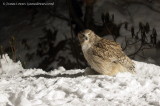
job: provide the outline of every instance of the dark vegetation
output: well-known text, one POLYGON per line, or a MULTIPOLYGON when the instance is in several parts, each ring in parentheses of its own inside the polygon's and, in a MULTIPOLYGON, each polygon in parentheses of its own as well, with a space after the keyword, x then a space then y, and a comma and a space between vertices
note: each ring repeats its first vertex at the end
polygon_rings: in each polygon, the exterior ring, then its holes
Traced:
MULTIPOLYGON (((61 30, 57 30, 55 26, 54 31, 46 28, 43 29, 44 35, 44 36, 39 38, 39 41, 35 52, 30 53, 30 52, 26 53, 26 57, 28 61, 28 62, 33 60, 31 59, 36 56, 42 59, 38 66, 38 67, 48 71, 58 67, 54 67, 50 66, 53 62, 58 62, 58 66, 63 66, 68 69, 73 68, 83 68, 87 65, 82 54, 79 43, 77 37, 77 33, 82 30, 85 29, 92 29, 96 33, 101 36, 112 35, 115 42, 117 38, 121 36, 120 29, 122 28, 131 33, 128 35, 129 36, 125 38, 125 43, 122 47, 124 51, 137 44, 139 45, 135 51, 127 55, 134 59, 134 57, 138 55, 139 56, 143 57, 143 50, 157 47, 160 44, 157 40, 157 33, 155 28, 151 28, 149 24, 150 23, 145 23, 139 22, 139 29, 137 32, 133 26, 131 27, 128 26, 128 22, 118 23, 120 24, 115 24, 115 20, 116 14, 110 14, 110 12, 102 13, 100 17, 101 17, 101 24, 96 24, 98 23, 94 21, 94 15, 95 15, 93 11, 95 2, 97 1, 93 0, 66 0, 66 5, 64 8, 68 10, 68 16, 64 16, 63 14, 59 14, 58 10, 57 9, 59 5, 59 1, 57 0, 53 0, 55 4, 55 6, 47 6, 42 8, 36 7, 23 7, 33 10, 32 14, 32 17, 30 21, 31 25, 36 20, 35 16, 40 12, 42 11, 46 13, 51 17, 54 19, 54 18, 58 18, 62 21, 64 21, 68 23, 68 27, 70 27, 70 35, 64 35, 66 39, 64 40, 59 41, 58 44, 55 44, 57 39, 55 38, 59 35, 57 33, 61 30), (69 51, 69 54, 72 55, 73 59, 76 61, 72 61, 67 57, 57 55, 61 52, 64 52, 69 51), (82 11, 82 7, 86 8, 84 9, 86 10, 82 11), (127 39, 130 38, 132 39, 127 39)), ((13 35, 9 41, 9 46, 4 48, 3 46, 0 46, 0 54, 7 53, 11 56, 14 61, 21 60, 16 51, 18 49, 16 43, 16 39, 13 35)), ((25 49, 29 51, 31 49, 31 45, 27 44, 27 39, 23 39, 21 43, 23 46, 24 44, 25 49)), ((36 3, 36 0, 31 1, 36 3)), ((24 67, 26 63, 22 61, 24 64, 24 67)), ((42 0, 41 2, 46 2, 42 0)))

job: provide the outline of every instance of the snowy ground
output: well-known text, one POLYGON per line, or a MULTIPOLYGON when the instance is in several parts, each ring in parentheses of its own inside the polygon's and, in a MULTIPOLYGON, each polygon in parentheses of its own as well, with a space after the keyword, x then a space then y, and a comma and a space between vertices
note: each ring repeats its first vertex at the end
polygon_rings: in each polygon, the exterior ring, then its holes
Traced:
POLYGON ((87 74, 89 69, 83 70, 78 69, 70 70, 66 70, 62 67, 48 73, 40 69, 23 69, 20 62, 14 63, 7 55, 3 56, 0 60, 0 74, 1 72, 0 81, 0 106, 57 106, 61 105, 70 106, 94 106, 98 105, 103 106, 145 106, 152 105, 156 106, 160 106, 160 67, 150 64, 135 61, 137 74, 133 75, 129 73, 121 73, 116 76, 110 77, 112 76, 98 75, 91 75, 87 74))

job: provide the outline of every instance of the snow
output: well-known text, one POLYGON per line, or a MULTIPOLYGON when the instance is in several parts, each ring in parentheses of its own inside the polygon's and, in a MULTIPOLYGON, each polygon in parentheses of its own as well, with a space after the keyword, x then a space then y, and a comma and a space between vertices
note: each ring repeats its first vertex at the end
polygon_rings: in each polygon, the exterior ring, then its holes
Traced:
POLYGON ((3 55, 3 56, 0 60, 0 74, 1 72, 0 81, 0 106, 59 106, 63 105, 68 106, 93 106, 97 105, 104 106, 117 106, 121 105, 122 106, 145 106, 149 105, 160 106, 160 67, 153 64, 149 64, 141 62, 134 61, 136 65, 136 74, 124 73, 120 73, 116 76, 98 75, 93 75, 88 71, 92 71, 88 68, 84 69, 80 69, 66 70, 63 66, 50 72, 46 72, 40 69, 24 69, 21 64, 21 62, 13 62, 7 55, 3 55))

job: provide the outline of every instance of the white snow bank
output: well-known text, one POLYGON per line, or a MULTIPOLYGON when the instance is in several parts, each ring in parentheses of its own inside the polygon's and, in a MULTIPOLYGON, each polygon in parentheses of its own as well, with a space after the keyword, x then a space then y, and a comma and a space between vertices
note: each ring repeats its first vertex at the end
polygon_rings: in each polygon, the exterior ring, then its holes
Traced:
POLYGON ((3 55, 3 57, 0 61, 0 70, 1 74, 0 81, 0 106, 42 106, 57 106, 61 105, 72 106, 92 106, 96 105, 105 106, 109 105, 113 106, 120 105, 130 106, 131 105, 140 106, 144 106, 151 105, 160 106, 160 67, 155 65, 141 62, 136 62, 135 60, 137 74, 133 75, 129 73, 120 73, 116 76, 112 77, 103 75, 84 75, 86 74, 85 70, 76 69, 74 70, 66 70, 62 67, 53 71, 49 73, 45 72, 40 69, 23 69, 20 62, 14 63, 7 55, 3 55))
POLYGON ((15 63, 11 60, 7 54, 2 56, 3 59, 0 59, 0 74, 4 74, 11 75, 15 74, 23 70, 22 66, 20 61, 19 61, 16 63, 15 63))

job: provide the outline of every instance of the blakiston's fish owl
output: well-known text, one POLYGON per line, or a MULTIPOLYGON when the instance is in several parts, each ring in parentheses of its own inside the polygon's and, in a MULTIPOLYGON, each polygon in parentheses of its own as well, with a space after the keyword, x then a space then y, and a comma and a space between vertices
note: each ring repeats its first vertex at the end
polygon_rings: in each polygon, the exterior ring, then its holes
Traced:
POLYGON ((117 43, 113 41, 102 38, 97 35, 92 31, 88 29, 79 33, 78 36, 79 40, 81 44, 82 49, 84 56, 88 63, 91 67, 93 69, 99 73, 105 75, 115 75, 119 72, 128 72, 135 73, 134 68, 135 70, 134 64, 130 58, 126 55, 125 54, 122 50, 121 46, 117 43))

